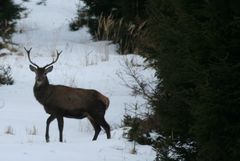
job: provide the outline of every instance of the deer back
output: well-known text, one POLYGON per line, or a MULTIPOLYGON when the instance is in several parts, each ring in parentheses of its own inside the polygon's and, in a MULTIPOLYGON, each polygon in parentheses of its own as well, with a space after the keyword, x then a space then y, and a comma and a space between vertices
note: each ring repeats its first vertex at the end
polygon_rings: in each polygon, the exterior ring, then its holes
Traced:
POLYGON ((95 90, 78 88, 74 88, 60 85, 51 85, 50 87, 51 89, 47 91, 50 91, 49 95, 46 101, 46 106, 51 106, 65 110, 71 111, 72 110, 80 110, 87 111, 92 109, 90 108, 96 108, 101 103, 103 104, 106 109, 109 105, 109 101, 107 97, 103 95, 99 92, 95 90))

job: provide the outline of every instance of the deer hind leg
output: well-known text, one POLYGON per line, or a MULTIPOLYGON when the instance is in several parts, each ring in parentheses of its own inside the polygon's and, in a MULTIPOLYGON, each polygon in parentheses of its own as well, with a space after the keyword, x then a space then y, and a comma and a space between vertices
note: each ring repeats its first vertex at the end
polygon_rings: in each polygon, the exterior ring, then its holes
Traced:
POLYGON ((94 121, 92 117, 88 116, 88 118, 93 127, 95 131, 94 137, 93 137, 92 141, 97 140, 97 138, 101 130, 100 124, 99 126, 95 121, 94 121))
POLYGON ((104 117, 100 120, 99 124, 104 128, 104 129, 107 135, 107 139, 110 139, 111 137, 110 131, 110 127, 108 123, 106 121, 104 117))
POLYGON ((108 123, 106 121, 104 117, 105 116, 100 116, 102 117, 97 117, 96 121, 98 125, 99 124, 102 128, 103 126, 103 128, 105 131, 107 135, 107 139, 110 139, 111 137, 110 131, 110 127, 108 123))
POLYGON ((64 123, 63 116, 59 116, 57 117, 59 132, 59 141, 62 142, 63 142, 63 129, 64 123))
POLYGON ((45 136, 46 142, 49 142, 49 128, 50 124, 56 117, 52 115, 50 115, 47 120, 46 123, 46 131, 45 136))

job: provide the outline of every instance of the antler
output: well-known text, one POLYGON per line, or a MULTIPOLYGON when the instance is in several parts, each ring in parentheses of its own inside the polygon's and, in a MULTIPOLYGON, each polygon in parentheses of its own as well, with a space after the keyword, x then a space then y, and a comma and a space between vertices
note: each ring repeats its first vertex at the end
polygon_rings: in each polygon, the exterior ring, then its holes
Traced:
POLYGON ((28 51, 24 46, 25 51, 27 52, 28 58, 31 64, 37 67, 38 69, 39 67, 39 66, 33 62, 32 61, 30 57, 30 53, 32 48, 31 47, 28 51))
POLYGON ((52 64, 56 63, 59 57, 62 52, 63 51, 58 52, 58 50, 56 50, 57 54, 57 56, 55 60, 53 58, 53 61, 49 64, 46 65, 42 68, 47 68, 47 67, 52 65, 52 64))

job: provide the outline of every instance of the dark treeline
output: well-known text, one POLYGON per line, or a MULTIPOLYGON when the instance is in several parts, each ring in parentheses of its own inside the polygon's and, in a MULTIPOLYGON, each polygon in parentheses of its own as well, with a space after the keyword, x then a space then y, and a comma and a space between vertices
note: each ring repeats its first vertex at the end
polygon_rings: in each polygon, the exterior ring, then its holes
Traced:
MULTIPOLYGON (((15 33, 15 24, 16 24, 15 20, 20 18, 20 12, 24 10, 24 8, 19 5, 14 4, 12 0, 0 0, 0 50, 3 48, 8 48, 8 44, 11 43, 11 36, 14 31, 15 33)), ((13 79, 11 75, 11 67, 9 66, 2 66, 0 63, 0 87, 2 84, 6 84, 10 85, 14 83, 13 79)), ((0 53, 0 57, 5 55, 5 53, 0 53)))
POLYGON ((123 17, 129 21, 135 21, 137 17, 138 18, 143 18, 147 17, 146 8, 147 1, 145 0, 124 0, 120 1, 116 0, 83 0, 89 8, 89 10, 88 10, 91 15, 99 16, 103 14, 103 15, 107 16, 112 13, 113 13, 116 18, 121 18, 123 17))
POLYGON ((157 152, 156 160, 160 160, 213 161, 237 161, 240 157, 240 44, 240 2, 232 0, 132 0, 117 1, 113 0, 84 0, 89 8, 89 13, 98 17, 101 15, 107 16, 112 13, 115 21, 124 17, 125 22, 137 25, 146 22, 142 30, 135 39, 139 53, 145 57, 156 71, 156 76, 159 80, 156 90, 149 102, 154 113, 151 117, 153 123, 148 130, 157 132, 160 136, 157 140, 150 142, 157 152))
POLYGON ((159 80, 164 79, 158 85, 157 91, 151 103, 156 116, 160 120, 156 130, 166 138, 156 143, 159 158, 164 158, 164 160, 215 161, 235 161, 239 160, 240 154, 240 108, 240 53, 240 14, 239 10, 240 6, 240 2, 229 0, 150 0, 148 10, 149 16, 147 30, 143 44, 149 52, 146 52, 145 56, 152 61, 159 80), (175 155, 172 159, 168 154, 170 149, 175 155))
POLYGON ((76 18, 70 23, 70 29, 74 31, 77 30, 84 25, 86 25, 89 27, 89 31, 92 35, 94 39, 99 40, 110 40, 115 43, 119 44, 119 52, 124 54, 127 53, 134 53, 137 49, 136 39, 144 25, 147 17, 146 7, 147 5, 147 0, 130 0, 132 1, 124 0, 120 1, 116 0, 83 0, 87 6, 85 8, 79 7, 78 10, 78 14, 76 18))
POLYGON ((1 36, 4 40, 6 39, 10 39, 11 35, 14 32, 15 22, 16 24, 15 20, 20 18, 20 12, 24 10, 20 5, 14 4, 12 0, 1 0, 0 3, 0 38, 1 36))

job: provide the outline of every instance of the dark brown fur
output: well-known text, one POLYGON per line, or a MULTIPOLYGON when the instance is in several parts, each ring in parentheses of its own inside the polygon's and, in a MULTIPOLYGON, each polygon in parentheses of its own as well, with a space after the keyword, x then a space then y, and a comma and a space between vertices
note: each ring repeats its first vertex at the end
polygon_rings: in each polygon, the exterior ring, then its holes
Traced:
POLYGON ((40 68, 36 68, 35 72, 36 74, 36 81, 34 87, 34 94, 39 103, 42 104, 45 110, 50 116, 47 121, 46 136, 46 141, 49 142, 49 124, 57 117, 60 134, 60 142, 64 141, 62 140, 63 123, 63 117, 71 118, 80 119, 87 117, 93 126, 95 130, 95 134, 92 140, 96 140, 101 129, 100 126, 104 128, 107 134, 107 138, 110 138, 110 128, 108 124, 104 118, 105 112, 109 105, 109 99, 98 91, 90 89, 74 88, 69 87, 60 85, 53 85, 49 84, 46 74, 41 73, 45 73, 45 69, 40 68), (41 84, 38 83, 41 82, 41 84))
POLYGON ((92 140, 96 140, 102 127, 103 127, 106 132, 108 140, 111 137, 110 132, 110 126, 106 121, 104 117, 106 111, 109 105, 109 99, 98 91, 90 89, 74 88, 66 86, 60 85, 50 85, 47 77, 47 73, 51 72, 53 68, 52 64, 56 62, 61 52, 58 55, 57 59, 48 65, 41 68, 30 60, 30 53, 31 49, 27 50, 25 49, 28 54, 29 61, 35 66, 30 65, 30 70, 35 72, 36 76, 34 88, 34 94, 39 103, 42 104, 46 112, 50 115, 46 123, 46 131, 45 138, 48 143, 49 141, 49 127, 51 122, 56 118, 58 122, 59 132, 59 141, 62 142, 64 137, 62 135, 64 122, 63 118, 65 117, 69 118, 82 119, 87 117, 91 123, 95 131, 94 136, 92 140))

